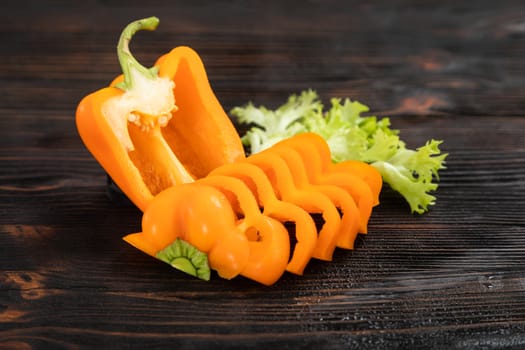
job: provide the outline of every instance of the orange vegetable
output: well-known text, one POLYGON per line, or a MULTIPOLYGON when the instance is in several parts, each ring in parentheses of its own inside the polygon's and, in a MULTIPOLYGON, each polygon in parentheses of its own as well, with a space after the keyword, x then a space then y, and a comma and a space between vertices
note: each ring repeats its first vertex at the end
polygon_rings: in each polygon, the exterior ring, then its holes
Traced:
POLYGON ((237 228, 236 221, 236 216, 227 198, 219 191, 212 187, 191 183, 171 187, 157 195, 143 214, 142 223, 142 232, 125 236, 124 240, 140 250, 154 257, 163 249, 179 238, 189 243, 199 250, 207 254, 211 268, 215 269, 222 278, 230 279, 238 275, 245 267, 248 262, 249 252, 248 240, 242 231, 237 228))
POLYGON ((125 236, 124 240, 137 248, 154 257, 177 239, 187 242, 200 251, 208 255, 210 267, 218 272, 221 277, 230 279, 240 274, 251 279, 267 285, 275 283, 285 271, 290 251, 288 232, 280 222, 262 214, 251 192, 241 180, 230 177, 216 176, 209 176, 193 183, 170 187, 155 197, 144 213, 142 223, 142 232, 125 236), (232 202, 238 203, 238 213, 235 212, 232 202))
POLYGON ((190 182, 202 177, 221 164, 234 162, 244 158, 244 151, 239 137, 232 123, 212 91, 202 62, 197 53, 187 47, 178 47, 159 58, 153 68, 145 68, 136 61, 129 51, 128 44, 135 32, 142 29, 155 30, 159 19, 152 17, 131 23, 123 30, 117 51, 124 75, 116 78, 111 85, 88 95, 80 102, 76 112, 77 129, 85 145, 118 186, 137 207, 144 211, 155 195, 173 185, 190 182))
POLYGON ((329 172, 334 173, 342 173, 346 174, 350 173, 354 176, 359 178, 367 183, 372 193, 373 202, 373 206, 379 205, 379 197, 382 187, 383 182, 382 177, 379 171, 369 164, 361 161, 355 160, 347 160, 337 163, 331 163, 329 168, 329 172))
POLYGON ((381 175, 374 167, 367 163, 357 160, 348 160, 337 163, 332 163, 330 151, 325 139, 316 133, 307 132, 298 134, 291 138, 279 142, 278 145, 285 145, 299 151, 301 155, 306 157, 304 164, 308 167, 307 173, 311 176, 316 174, 339 173, 349 174, 358 177, 367 183, 373 195, 374 206, 379 204, 379 196, 383 183, 381 175))
MULTIPOLYGON (((381 175, 375 168, 368 164, 360 161, 351 160, 333 164, 330 157, 330 152, 325 140, 319 135, 312 133, 304 133, 278 143, 273 147, 279 147, 290 148, 296 151, 302 159, 302 163, 306 168, 305 172, 311 184, 322 185, 334 185, 348 192, 354 200, 359 212, 359 217, 358 228, 360 233, 367 233, 367 225, 372 211, 372 207, 379 203, 379 195, 382 184, 382 179, 381 175)), ((353 246, 353 240, 350 236, 350 241, 346 241, 353 246)))
POLYGON ((283 201, 289 202, 298 206, 310 213, 318 213, 322 215, 324 223, 319 232, 316 246, 313 253, 313 257, 324 260, 331 260, 337 243, 338 235, 340 229, 341 219, 337 209, 329 198, 325 194, 309 189, 300 189, 296 187, 293 179, 294 175, 284 160, 276 154, 270 148, 262 152, 249 156, 246 161, 259 167, 263 170, 272 184, 276 196, 283 201))
POLYGON ((288 149, 281 147, 276 147, 275 150, 288 165, 293 170, 295 186, 299 189, 319 192, 331 200, 334 206, 338 209, 341 219, 336 245, 337 247, 349 249, 353 247, 353 243, 358 233, 359 224, 361 219, 356 203, 350 194, 343 188, 329 184, 324 184, 312 183, 306 173, 304 164, 300 155, 292 149, 288 149))
MULTIPOLYGON (((278 221, 261 213, 256 200, 252 193, 245 183, 238 179, 232 177, 217 175, 211 175, 198 180, 198 184, 205 184, 216 188, 226 194, 230 201, 238 204, 239 219, 238 226, 248 239, 249 245, 249 256, 247 264, 240 274, 251 279, 267 285, 273 284, 281 277, 285 270, 287 265, 290 253, 290 244, 288 232, 284 226, 278 221)), ((208 216, 216 214, 214 213, 208 213, 208 216)))
POLYGON ((273 218, 282 222, 293 222, 295 226, 296 243, 290 260, 286 268, 287 271, 296 274, 303 274, 305 268, 311 258, 317 242, 317 233, 315 224, 310 215, 301 208, 291 203, 279 200, 276 196, 269 180, 264 172, 258 167, 245 161, 233 164, 226 164, 212 171, 209 175, 224 175, 234 177, 240 179, 248 186, 258 202, 259 206, 263 208, 263 214, 273 218))
POLYGON ((356 163, 334 169, 323 161, 326 143, 313 140, 308 147, 303 147, 304 140, 312 136, 306 135, 281 142, 263 152, 252 155, 243 161, 221 165, 207 175, 189 184, 175 186, 163 191, 155 197, 144 213, 141 232, 126 236, 125 240, 142 250, 187 272, 199 276, 209 276, 197 268, 203 259, 198 253, 205 253, 209 259, 209 266, 226 279, 240 275, 267 285, 275 283, 285 271, 301 275, 312 257, 329 261, 336 247, 351 249, 364 213, 366 218, 373 205, 372 185, 362 179, 376 179, 369 169, 356 163), (284 226, 285 221, 295 223, 296 244, 292 248, 290 234, 284 226), (325 221, 319 231, 311 217, 312 213, 321 213, 325 221), (180 240, 189 245, 180 245, 180 240))
POLYGON ((352 161, 332 165, 329 147, 320 136, 310 133, 301 134, 280 142, 269 149, 246 158, 240 139, 231 121, 225 113, 210 87, 203 64, 198 55, 188 47, 178 47, 160 57, 152 68, 146 68, 139 64, 129 51, 129 41, 138 30, 154 30, 158 24, 158 18, 152 17, 130 23, 122 32, 117 51, 123 74, 114 79, 110 85, 83 98, 77 109, 76 120, 78 131, 87 148, 126 195, 143 211, 142 231, 123 237, 127 242, 146 253, 170 264, 176 268, 203 279, 209 279, 210 268, 226 279, 243 276, 267 285, 275 283, 285 271, 302 275, 311 257, 330 261, 336 247, 351 249, 359 232, 366 233, 372 207, 378 203, 382 180, 378 172, 364 163, 352 161), (296 243, 292 246, 285 222, 294 222, 296 243), (318 231, 311 214, 322 214, 324 221, 318 231))

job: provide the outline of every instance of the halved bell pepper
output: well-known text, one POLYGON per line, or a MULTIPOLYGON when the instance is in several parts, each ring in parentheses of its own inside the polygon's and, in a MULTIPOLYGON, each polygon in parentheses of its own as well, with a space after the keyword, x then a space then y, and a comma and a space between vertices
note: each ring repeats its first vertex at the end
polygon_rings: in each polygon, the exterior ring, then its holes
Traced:
POLYGON ((124 29, 120 38, 117 51, 123 74, 115 79, 111 85, 88 95, 80 102, 76 112, 77 129, 85 145, 113 180, 132 202, 143 211, 156 194, 173 185, 190 182, 202 177, 221 164, 235 162, 245 157, 243 147, 234 125, 225 112, 211 89, 203 64, 197 53, 188 47, 181 46, 160 57, 152 68, 147 68, 139 64, 129 51, 129 40, 139 30, 155 30, 159 21, 155 16, 133 22, 124 29))

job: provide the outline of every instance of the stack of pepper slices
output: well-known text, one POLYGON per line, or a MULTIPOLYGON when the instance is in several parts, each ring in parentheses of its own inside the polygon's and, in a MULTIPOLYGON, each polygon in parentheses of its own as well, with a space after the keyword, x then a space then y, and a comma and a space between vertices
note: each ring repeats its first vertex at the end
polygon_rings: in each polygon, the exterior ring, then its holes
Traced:
POLYGON ((130 200, 143 212, 142 232, 126 235, 124 240, 146 253, 170 264, 177 269, 206 280, 210 279, 210 267, 223 278, 230 279, 240 275, 267 285, 275 283, 285 272, 301 275, 311 258, 331 261, 335 248, 352 249, 357 233, 365 233, 373 207, 378 204, 382 181, 380 173, 370 165, 359 161, 332 163, 329 147, 323 138, 313 133, 302 133, 282 141, 259 153, 246 156, 237 131, 215 96, 209 84, 204 67, 198 55, 188 47, 178 47, 160 58, 152 68, 145 68, 134 59, 129 50, 130 39, 139 30, 155 30, 159 19, 152 17, 133 22, 124 29, 118 44, 118 54, 123 73, 108 86, 87 96, 79 103, 76 115, 77 128, 86 147, 130 200), (287 229, 284 223, 293 223, 295 230, 287 229), (322 220, 313 220, 312 214, 322 215, 322 220))

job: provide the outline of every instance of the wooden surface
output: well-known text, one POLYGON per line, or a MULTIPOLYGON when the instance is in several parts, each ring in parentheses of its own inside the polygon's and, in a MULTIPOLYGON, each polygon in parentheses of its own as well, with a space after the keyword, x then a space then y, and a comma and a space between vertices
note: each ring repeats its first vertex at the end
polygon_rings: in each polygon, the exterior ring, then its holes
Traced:
POLYGON ((520 1, 361 1, 101 1, 89 0, 81 2, 55 1, 2 1, 0 13, 0 272, 0 348, 39 348, 310 349, 520 349, 525 347, 525 145, 525 5, 520 1), (443 150, 449 154, 447 171, 442 171, 437 203, 427 215, 411 216, 404 202, 388 189, 383 193, 381 206, 374 212, 367 237, 359 237, 355 251, 337 251, 332 263, 312 261, 302 278, 287 274, 273 287, 264 287, 241 278, 228 282, 214 275, 209 283, 194 280, 145 255, 123 242, 120 237, 140 229, 140 213, 136 209, 111 203, 106 194, 105 174, 79 141, 74 124, 74 110, 81 97, 107 84, 119 71, 114 47, 121 30, 129 21, 154 14, 162 20, 155 33, 139 33, 131 46, 138 58, 147 65, 174 46, 190 45, 201 54, 214 90, 226 110, 249 101, 273 107, 284 101, 289 94, 313 87, 325 101, 332 96, 350 97, 371 106, 372 113, 390 118, 410 147, 417 147, 430 138, 443 139, 443 150))

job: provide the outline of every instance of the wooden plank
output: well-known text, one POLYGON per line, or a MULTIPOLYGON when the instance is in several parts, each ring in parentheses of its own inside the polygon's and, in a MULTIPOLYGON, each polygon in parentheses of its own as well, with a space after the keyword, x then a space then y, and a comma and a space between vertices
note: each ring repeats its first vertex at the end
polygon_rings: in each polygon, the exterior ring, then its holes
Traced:
POLYGON ((525 8, 519 1, 478 1, 475 5, 448 1, 346 2, 205 2, 168 3, 127 0, 110 2, 86 1, 75 3, 58 1, 6 2, 0 14, 0 182, 0 348, 117 348, 242 349, 297 348, 424 349, 521 348, 525 346, 525 221, 522 210, 525 203, 525 124, 523 42, 525 8), (373 213, 368 235, 360 235, 353 251, 337 250, 332 262, 311 261, 302 277, 286 274, 273 287, 264 287, 241 277, 229 282, 214 274, 208 283, 188 277, 147 256, 122 241, 123 235, 140 230, 140 211, 111 201, 106 194, 106 175, 84 147, 74 127, 75 108, 82 96, 107 84, 119 71, 114 45, 121 29, 129 20, 152 14, 161 15, 161 25, 155 33, 139 33, 132 49, 143 63, 152 64, 159 55, 179 44, 191 45, 203 56, 213 88, 226 110, 249 101, 275 108, 289 95, 308 88, 317 89, 326 104, 331 96, 350 97, 369 105, 373 114, 388 116, 411 148, 419 146, 430 138, 443 139, 442 149, 450 154, 441 176, 436 205, 424 216, 411 215, 402 199, 387 188, 381 195, 381 205, 373 213))

